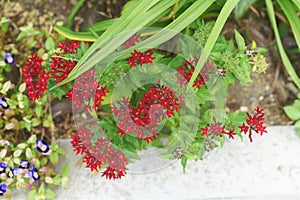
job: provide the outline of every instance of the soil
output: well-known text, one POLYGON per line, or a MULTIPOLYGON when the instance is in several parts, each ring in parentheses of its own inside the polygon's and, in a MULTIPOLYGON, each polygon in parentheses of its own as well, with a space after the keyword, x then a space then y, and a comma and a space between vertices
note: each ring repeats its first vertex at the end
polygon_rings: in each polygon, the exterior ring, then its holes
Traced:
MULTIPOLYGON (((266 55, 270 64, 268 71, 264 74, 252 74, 253 82, 246 87, 242 86, 238 83, 230 87, 230 98, 227 99, 227 111, 234 111, 239 109, 244 112, 251 111, 258 105, 265 110, 265 120, 268 125, 286 125, 292 123, 283 112, 283 106, 290 105, 296 97, 299 92, 288 76, 276 50, 273 33, 270 25, 266 17, 262 16, 257 16, 253 13, 249 13, 249 15, 241 21, 229 20, 223 30, 222 34, 229 38, 232 38, 234 28, 238 29, 247 39, 250 44, 253 39, 257 42, 258 46, 264 47, 268 49, 266 55)), ((62 0, 58 1, 52 0, 16 0, 9 3, 0 2, 0 16, 6 16, 10 21, 11 26, 9 30, 5 35, 0 33, 0 52, 11 51, 15 52, 17 63, 16 69, 11 78, 17 83, 19 79, 18 69, 26 63, 26 57, 38 50, 44 43, 43 39, 38 40, 36 47, 30 47, 26 44, 26 40, 16 41, 16 38, 22 26, 26 26, 29 22, 33 23, 34 28, 52 31, 52 35, 58 37, 51 28, 55 21, 65 21, 77 1, 75 0, 62 0)), ((123 5, 127 1, 109 0, 86 0, 84 4, 76 15, 74 22, 73 29, 77 31, 89 25, 101 20, 118 17, 123 5)), ((75 127, 72 121, 71 108, 69 101, 64 100, 62 101, 52 101, 52 113, 56 128, 55 134, 57 138, 69 138, 75 127)), ((294 48, 296 44, 290 32, 283 40, 286 49, 290 49, 294 48)), ((298 55, 290 55, 296 71, 300 73, 299 53, 298 55)))

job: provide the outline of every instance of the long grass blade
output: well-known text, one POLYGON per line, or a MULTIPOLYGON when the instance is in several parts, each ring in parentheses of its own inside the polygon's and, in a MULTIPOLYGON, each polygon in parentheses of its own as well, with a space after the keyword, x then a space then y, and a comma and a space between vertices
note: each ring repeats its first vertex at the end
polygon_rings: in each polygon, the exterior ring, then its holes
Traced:
POLYGON ((283 46, 279 33, 276 21, 275 16, 274 8, 271 0, 265 0, 267 9, 267 11, 271 24, 273 28, 277 44, 280 55, 283 63, 289 75, 299 89, 300 89, 300 80, 291 63, 283 47, 283 46))
POLYGON ((204 53, 201 54, 199 61, 191 78, 189 82, 189 85, 192 86, 194 82, 201 70, 207 60, 210 53, 217 40, 218 36, 219 36, 224 25, 230 14, 233 10, 236 5, 238 4, 239 0, 228 0, 223 7, 217 19, 210 35, 204 47, 204 53))
POLYGON ((296 7, 295 6, 292 2, 284 0, 277 0, 277 1, 282 9, 288 20, 292 29, 293 33, 299 49, 300 49, 300 19, 295 10, 296 7))

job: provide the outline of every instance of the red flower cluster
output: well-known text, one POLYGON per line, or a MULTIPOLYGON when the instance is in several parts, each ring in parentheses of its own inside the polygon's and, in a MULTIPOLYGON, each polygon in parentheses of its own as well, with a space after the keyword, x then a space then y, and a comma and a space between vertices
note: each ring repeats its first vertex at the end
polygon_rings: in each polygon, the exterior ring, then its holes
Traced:
POLYGON ((58 47, 61 51, 61 53, 56 53, 56 56, 51 57, 51 65, 50 63, 51 70, 51 74, 55 81, 57 83, 61 81, 66 78, 67 78, 68 75, 75 66, 78 63, 75 61, 67 60, 60 57, 59 56, 65 57, 64 56, 63 54, 68 53, 72 54, 76 54, 79 47, 79 42, 75 41, 69 41, 67 40, 60 43, 58 47))
POLYGON ((267 133, 266 127, 263 122, 264 118, 264 114, 263 109, 261 109, 257 106, 256 110, 255 108, 255 113, 253 116, 251 115, 247 112, 248 118, 246 121, 247 124, 243 123, 241 126, 237 126, 240 128, 240 131, 246 134, 249 132, 248 138, 249 136, 250 142, 254 141, 252 139, 252 131, 253 129, 256 133, 260 133, 261 136, 263 133, 267 133))
POLYGON ((72 88, 66 93, 67 99, 72 100, 73 98, 73 103, 78 109, 82 109, 87 111, 92 109, 96 110, 100 108, 101 104, 101 102, 106 95, 108 91, 105 86, 100 88, 100 82, 97 81, 95 75, 96 71, 94 70, 89 70, 77 78, 73 88, 72 88), (89 102, 91 97, 93 97, 93 103, 94 101, 93 107, 91 107, 89 102))
MULTIPOLYGON (((183 76, 188 82, 191 78, 194 72, 196 66, 198 62, 200 57, 199 56, 192 60, 183 61, 182 64, 179 69, 176 70, 182 75, 182 76, 180 76, 178 76, 178 81, 180 85, 182 85, 184 81, 182 77, 183 76)), ((194 82, 193 86, 199 88, 200 90, 201 85, 205 85, 205 81, 206 82, 210 80, 209 74, 213 73, 212 71, 214 70, 213 63, 214 62, 207 61, 204 66, 201 70, 194 82)))
POLYGON ((205 128, 201 128, 202 133, 201 136, 206 136, 207 138, 209 134, 213 134, 213 136, 215 135, 221 137, 225 134, 229 136, 229 138, 234 139, 234 135, 236 135, 233 128, 232 128, 228 131, 225 130, 226 127, 225 126, 221 126, 222 123, 220 122, 216 122, 215 116, 214 118, 213 116, 214 123, 208 124, 207 124, 205 128))
POLYGON ((73 147, 76 154, 84 155, 84 160, 82 161, 86 163, 86 168, 90 168, 92 172, 94 170, 98 171, 104 164, 108 166, 106 170, 101 174, 107 178, 119 179, 126 174, 126 169, 125 167, 128 163, 126 156, 121 152, 116 151, 111 145, 110 139, 106 138, 98 138, 98 141, 92 145, 90 141, 94 134, 92 131, 84 129, 79 129, 77 134, 73 134, 71 143, 73 147))
POLYGON ((80 43, 77 41, 73 41, 65 40, 67 41, 62 41, 60 42, 58 47, 62 52, 67 53, 76 54, 77 50, 79 47, 80 43))
POLYGON ((28 96, 29 97, 34 100, 36 100, 42 97, 44 92, 47 90, 47 86, 49 77, 49 73, 45 71, 43 67, 42 66, 42 62, 45 61, 36 54, 34 54, 30 56, 32 57, 27 58, 27 62, 22 70, 24 81, 26 83, 26 87, 28 96))
MULTIPOLYGON (((51 69, 51 74, 53 78, 54 78, 56 83, 57 83, 63 80, 63 79, 67 78, 68 75, 75 66, 78 63, 75 61, 65 60, 65 59, 58 57, 51 57, 51 61, 50 65, 51 69)), ((60 56, 60 54, 56 53, 56 56, 60 56)))
POLYGON ((130 69, 131 68, 134 66, 141 65, 145 63, 148 64, 153 64, 153 62, 152 61, 156 58, 152 56, 154 52, 154 49, 150 49, 142 53, 135 50, 134 51, 134 52, 130 54, 133 56, 129 57, 129 61, 127 62, 126 63, 130 65, 130 69))
POLYGON ((140 34, 134 34, 134 35, 130 37, 127 41, 126 41, 120 46, 124 46, 127 50, 129 47, 136 45, 134 44, 140 42, 139 38, 140 36, 140 34))
POLYGON ((158 125, 161 120, 161 118, 174 116, 174 112, 179 110, 180 106, 179 99, 175 97, 174 93, 172 92, 170 88, 164 86, 162 87, 157 86, 157 87, 152 86, 143 96, 136 107, 134 106, 129 106, 129 101, 126 99, 116 103, 120 104, 119 108, 115 105, 112 106, 112 110, 117 120, 118 129, 118 133, 122 136, 125 134, 134 133, 136 136, 136 138, 140 138, 147 141, 147 142, 154 141, 158 134, 158 125), (147 132, 144 130, 147 129, 147 132))

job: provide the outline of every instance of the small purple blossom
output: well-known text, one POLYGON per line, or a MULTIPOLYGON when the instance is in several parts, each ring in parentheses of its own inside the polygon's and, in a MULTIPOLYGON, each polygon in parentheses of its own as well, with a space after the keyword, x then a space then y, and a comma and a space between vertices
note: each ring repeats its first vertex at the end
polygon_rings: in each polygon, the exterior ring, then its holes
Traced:
POLYGON ((3 162, 0 162, 0 174, 5 173, 6 167, 7 169, 7 164, 3 162))
POLYGON ((8 177, 11 178, 12 178, 18 175, 23 173, 25 171, 23 169, 17 168, 10 168, 10 171, 8 173, 8 177))
POLYGON ((29 161, 25 160, 22 160, 19 167, 23 169, 29 169, 30 165, 29 161))
POLYGON ((46 141, 42 140, 37 140, 36 143, 36 150, 42 153, 48 153, 50 149, 48 143, 46 141))
POLYGON ((0 94, 0 107, 4 109, 8 109, 9 107, 9 106, 6 100, 3 96, 4 95, 0 94))
POLYGON ((33 166, 25 175, 26 178, 33 178, 35 181, 39 179, 40 177, 40 176, 37 169, 33 166))
POLYGON ((7 185, 9 184, 5 183, 2 183, 4 184, 0 184, 0 196, 1 196, 5 195, 3 194, 6 193, 7 189, 7 185))
POLYGON ((4 59, 5 63, 10 65, 14 63, 14 56, 10 53, 4 53, 4 59))

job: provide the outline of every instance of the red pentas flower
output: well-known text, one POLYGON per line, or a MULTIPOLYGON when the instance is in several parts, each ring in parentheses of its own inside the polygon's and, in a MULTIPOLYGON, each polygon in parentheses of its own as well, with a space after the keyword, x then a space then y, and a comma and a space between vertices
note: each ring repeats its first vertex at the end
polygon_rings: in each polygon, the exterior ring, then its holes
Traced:
MULTIPOLYGON (((179 72, 182 76, 179 76, 178 77, 178 81, 180 85, 182 85, 184 81, 182 78, 183 75, 183 77, 189 82, 194 72, 196 66, 198 62, 200 57, 198 56, 193 59, 187 60, 182 62, 182 63, 178 69, 175 69, 179 72)), ((194 82, 193 86, 199 88, 200 90, 201 85, 205 85, 206 82, 210 80, 209 74, 215 73, 214 72, 213 62, 209 61, 207 61, 201 70, 194 82)))
POLYGON ((125 171, 117 170, 114 169, 110 167, 106 167, 108 168, 102 173, 102 176, 105 176, 107 180, 108 179, 120 179, 123 175, 124 177, 126 173, 125 171))
POLYGON ((136 45, 134 44, 140 42, 139 37, 140 39, 140 34, 135 34, 131 36, 128 40, 124 42, 121 46, 123 46, 127 49, 130 47, 136 45))
POLYGON ((112 111, 117 119, 117 124, 118 128, 117 132, 122 136, 126 134, 133 133, 135 134, 136 138, 140 138, 147 141, 148 143, 155 140, 158 135, 159 122, 166 117, 174 116, 174 113, 179 111, 180 107, 179 100, 171 90, 169 87, 163 86, 158 85, 156 86, 151 86, 143 96, 138 103, 137 106, 129 106, 129 99, 124 99, 118 102, 119 106, 113 105, 112 107, 112 111))
POLYGON ((30 56, 32 57, 27 58, 27 61, 24 68, 22 68, 22 72, 24 80, 26 84, 26 88, 27 92, 28 95, 31 99, 36 100, 42 97, 44 92, 47 90, 47 85, 49 77, 49 73, 45 71, 43 67, 42 68, 42 64, 44 60, 37 55, 38 54, 34 54, 30 56))
POLYGON ((130 54, 133 56, 129 57, 129 61, 127 62, 126 63, 130 65, 130 68, 134 67, 132 66, 143 65, 144 63, 149 64, 153 64, 153 62, 152 61, 156 58, 152 56, 154 52, 154 49, 149 49, 143 53, 135 50, 134 51, 134 52, 130 54))
POLYGON ((75 54, 77 53, 77 49, 79 48, 80 43, 77 41, 71 40, 73 41, 67 40, 66 41, 62 41, 60 42, 58 47, 62 52, 67 53, 75 54))
POLYGON ((224 134, 229 136, 229 138, 234 139, 234 135, 236 135, 233 128, 232 128, 228 131, 224 130, 226 129, 226 126, 222 125, 222 123, 221 122, 217 122, 215 117, 213 117, 213 119, 214 123, 207 124, 205 128, 201 128, 202 133, 201 136, 205 136, 208 137, 210 133, 211 134, 214 136, 222 137, 224 134))
POLYGON ((257 105, 257 108, 255 109, 255 113, 254 115, 250 115, 247 111, 248 118, 246 121, 246 125, 244 122, 241 126, 237 126, 240 128, 240 131, 246 134, 249 133, 248 137, 249 137, 251 143, 253 141, 252 136, 253 131, 260 134, 261 136, 263 133, 267 133, 266 127, 263 122, 264 118, 264 114, 263 109, 260 109, 257 105))
POLYGON ((66 93, 67 99, 74 101, 72 102, 78 109, 82 109, 87 111, 92 109, 96 110, 100 108, 102 100, 106 96, 107 92, 110 92, 106 89, 106 85, 105 87, 100 87, 100 82, 97 81, 95 75, 96 71, 94 70, 89 70, 77 78, 73 88, 72 88, 66 93), (90 106, 90 102, 92 96, 93 98, 93 102, 94 102, 93 106, 90 106))
POLYGON ((77 63, 76 61, 66 60, 57 56, 60 56, 60 54, 56 53, 55 56, 51 57, 50 68, 51 66, 51 73, 52 79, 53 77, 56 83, 57 83, 61 81, 66 78, 75 66, 77 63))
POLYGON ((112 179, 110 178, 116 179, 120 178, 126 174, 126 167, 125 167, 128 163, 126 156, 120 151, 115 150, 112 146, 110 138, 98 138, 97 142, 92 143, 91 140, 93 136, 94 138, 94 133, 90 130, 80 128, 77 133, 73 134, 71 143, 76 154, 82 154, 84 159, 83 158, 83 162, 86 163, 86 168, 90 168, 92 172, 95 170, 97 171, 104 165, 108 166, 106 171, 104 172, 102 176, 106 176, 106 178, 112 179))

